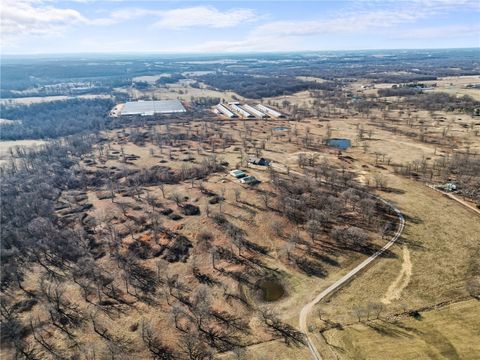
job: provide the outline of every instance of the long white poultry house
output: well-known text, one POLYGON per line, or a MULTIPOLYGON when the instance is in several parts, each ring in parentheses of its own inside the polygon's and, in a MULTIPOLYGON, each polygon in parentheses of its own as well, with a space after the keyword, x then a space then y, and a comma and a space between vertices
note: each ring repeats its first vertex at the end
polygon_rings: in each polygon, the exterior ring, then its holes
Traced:
POLYGON ((217 106, 216 104, 216 109, 221 113, 229 118, 233 118, 237 116, 230 110, 222 104, 218 104, 217 106))
POLYGON ((240 103, 236 102, 231 102, 230 104, 229 102, 229 107, 238 114, 244 118, 250 118, 254 117, 252 114, 240 107, 240 103))
POLYGON ((285 117, 283 114, 277 111, 265 106, 261 104, 259 104, 255 106, 255 107, 262 112, 263 112, 270 116, 277 118, 281 118, 285 117))
POLYGON ((242 105, 242 107, 247 111, 253 115, 258 118, 264 118, 268 117, 268 115, 247 104, 242 105))

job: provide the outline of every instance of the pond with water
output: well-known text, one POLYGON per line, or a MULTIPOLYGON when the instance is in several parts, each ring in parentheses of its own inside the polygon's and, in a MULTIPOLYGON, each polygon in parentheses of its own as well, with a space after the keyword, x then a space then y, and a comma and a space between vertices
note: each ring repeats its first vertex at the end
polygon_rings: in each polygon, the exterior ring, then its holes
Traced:
POLYGON ((351 143, 350 139, 340 138, 332 138, 327 140, 327 145, 333 147, 343 150, 345 150, 351 147, 351 143))
POLYGON ((286 131, 290 129, 288 127, 280 126, 281 127, 277 127, 273 128, 273 131, 286 131))

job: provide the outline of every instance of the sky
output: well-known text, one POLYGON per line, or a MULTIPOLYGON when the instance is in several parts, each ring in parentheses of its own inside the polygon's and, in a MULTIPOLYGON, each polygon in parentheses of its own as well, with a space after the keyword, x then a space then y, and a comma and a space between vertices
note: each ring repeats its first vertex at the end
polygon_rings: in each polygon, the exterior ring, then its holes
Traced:
POLYGON ((480 47, 480 0, 429 0, 293 1, 160 1, 84 0, 67 1, 47 0, 1 0, 1 50, 3 54, 112 53, 227 53, 343 50, 480 47))

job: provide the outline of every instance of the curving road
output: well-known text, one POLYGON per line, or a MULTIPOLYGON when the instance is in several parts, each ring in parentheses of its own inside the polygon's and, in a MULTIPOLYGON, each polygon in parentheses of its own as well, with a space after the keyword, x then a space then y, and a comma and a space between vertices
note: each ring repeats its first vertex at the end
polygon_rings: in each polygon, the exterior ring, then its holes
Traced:
POLYGON ((399 225, 396 232, 389 242, 378 251, 358 265, 345 275, 336 281, 320 293, 311 301, 305 305, 303 307, 300 312, 299 319, 299 325, 300 329, 305 335, 307 344, 314 360, 322 360, 321 356, 308 334, 307 322, 307 318, 314 306, 316 304, 330 294, 341 287, 363 269, 367 266, 388 249, 398 240, 403 230, 405 223, 402 213, 390 203, 383 199, 375 196, 379 200, 391 207, 396 213, 399 219, 399 225))
MULTIPOLYGON (((369 195, 384 203, 385 204, 395 211, 399 220, 399 224, 397 230, 391 240, 375 253, 357 266, 345 275, 336 281, 320 293, 311 301, 302 307, 299 316, 299 326, 301 331, 305 334, 305 338, 309 349, 314 360, 322 360, 321 356, 308 334, 307 322, 307 318, 314 306, 316 304, 327 296, 340 288, 358 273, 366 267, 395 243, 402 234, 405 224, 405 220, 401 212, 389 202, 380 197, 369 193, 369 195)), ((305 178, 305 174, 303 174, 294 170, 290 170, 289 172, 305 178)), ((275 163, 270 165, 278 170, 284 170, 275 163)), ((326 181, 320 181, 323 183, 328 184, 326 181)))

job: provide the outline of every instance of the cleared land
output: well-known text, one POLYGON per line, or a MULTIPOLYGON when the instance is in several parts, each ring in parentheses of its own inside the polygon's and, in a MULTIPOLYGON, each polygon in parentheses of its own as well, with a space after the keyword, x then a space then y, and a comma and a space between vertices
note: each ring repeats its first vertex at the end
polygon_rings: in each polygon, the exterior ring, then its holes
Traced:
MULTIPOLYGON (((407 316, 397 318, 393 321, 372 320, 366 323, 354 324, 346 327, 341 331, 334 330, 325 332, 325 337, 339 359, 393 359, 412 360, 421 358, 438 359, 476 359, 480 349, 479 343, 474 340, 480 338, 480 303, 476 300, 461 301, 422 312, 418 319, 407 316)), ((324 359, 330 359, 327 355, 324 359)))
POLYGON ((0 103, 3 105, 28 105, 38 103, 56 101, 61 101, 73 99, 97 99, 95 98, 104 99, 111 99, 112 95, 100 94, 98 95, 87 95, 65 96, 61 95, 57 96, 28 97, 0 99, 0 103))
POLYGON ((10 152, 11 148, 14 151, 16 147, 30 147, 34 146, 41 145, 46 142, 43 140, 17 140, 15 141, 0 141, 0 164, 3 163, 7 162, 10 156, 10 152))

